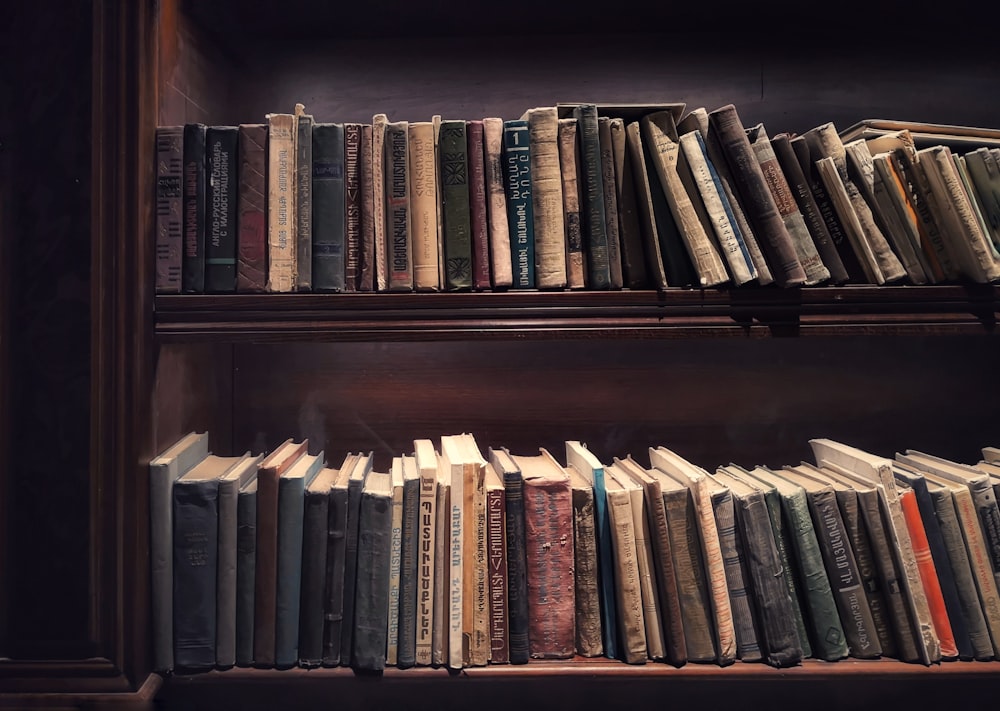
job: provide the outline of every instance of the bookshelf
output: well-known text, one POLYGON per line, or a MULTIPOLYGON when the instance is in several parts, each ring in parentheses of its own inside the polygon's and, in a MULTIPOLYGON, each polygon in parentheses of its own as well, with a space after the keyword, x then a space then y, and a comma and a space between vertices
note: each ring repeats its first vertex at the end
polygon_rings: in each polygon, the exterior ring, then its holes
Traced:
MULTIPOLYGON (((528 452, 580 438, 604 459, 663 443, 705 467, 732 461, 779 465, 809 458, 808 437, 831 436, 884 455, 909 446, 964 460, 997 441, 1000 290, 993 286, 893 287, 530 293, 154 296, 152 286, 153 130, 158 123, 240 123, 301 102, 320 119, 368 122, 378 110, 398 118, 519 116, 526 108, 563 101, 735 103, 746 123, 762 121, 772 130, 803 131, 829 119, 844 127, 870 115, 987 126, 1000 122, 1000 101, 992 90, 1000 59, 973 49, 959 55, 889 59, 857 46, 845 57, 821 41, 760 48, 734 38, 737 26, 754 18, 748 9, 712 33, 652 33, 678 19, 664 3, 627 2, 648 21, 606 35, 601 18, 576 15, 567 27, 565 3, 542 3, 522 70, 513 70, 509 34, 469 23, 478 12, 451 0, 422 15, 410 4, 389 0, 377 22, 359 5, 349 11, 312 0, 196 2, 92 0, 91 366, 88 546, 76 565, 87 570, 88 607, 77 614, 88 644, 65 645, 46 657, 27 653, 0 662, 0 708, 11 706, 177 708, 311 706, 366 708, 418 699, 429 708, 503 708, 540 700, 575 709, 655 701, 761 704, 774 698, 822 707, 906 705, 924 709, 997 690, 1000 663, 950 663, 927 669, 894 661, 807 663, 784 671, 757 665, 668 667, 589 660, 464 670, 388 670, 383 678, 358 677, 348 670, 232 670, 166 678, 151 675, 146 465, 152 456, 187 430, 208 430, 216 453, 269 449, 288 436, 306 436, 334 462, 348 450, 374 449, 379 463, 417 438, 470 430, 480 442, 528 452), (601 46, 601 52, 581 53, 581 43, 601 46)), ((707 11, 691 7, 688 19, 704 23, 707 11)))

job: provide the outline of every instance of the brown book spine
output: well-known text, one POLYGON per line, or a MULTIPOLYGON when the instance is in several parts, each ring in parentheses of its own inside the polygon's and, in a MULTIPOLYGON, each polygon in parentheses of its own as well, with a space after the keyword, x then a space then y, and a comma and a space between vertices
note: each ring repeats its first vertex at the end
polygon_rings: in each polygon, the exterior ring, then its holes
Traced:
POLYGON ((155 285, 156 293, 181 293, 181 279, 183 239, 183 126, 157 127, 156 134, 157 169, 156 184, 156 274, 155 285))
POLYGON ((487 495, 488 557, 489 608, 490 618, 490 662, 496 664, 509 663, 509 655, 507 591, 508 585, 506 531, 506 493, 503 487, 489 489, 487 495))
POLYGON ((664 627, 667 659, 676 666, 681 666, 687 662, 687 655, 680 596, 674 562, 674 556, 671 545, 669 525, 661 488, 656 480, 644 484, 644 491, 651 524, 652 541, 657 563, 656 568, 661 614, 664 621, 664 627))
POLYGON ((611 140, 614 163, 615 189, 617 205, 616 215, 619 221, 619 236, 623 286, 630 288, 641 288, 648 285, 648 281, 642 235, 639 219, 639 208, 637 200, 634 174, 627 146, 626 128, 622 119, 610 119, 611 140))
POLYGON ((576 651, 580 656, 591 657, 603 655, 596 534, 594 508, 594 493, 592 488, 579 488, 572 488, 575 572, 576 628, 576 651))
POLYGON ((473 285, 474 289, 487 290, 491 288, 489 239, 486 194, 486 182, 484 148, 484 128, 482 120, 472 120, 467 122, 467 156, 469 172, 469 189, 473 274, 473 285))
POLYGON ((558 124, 559 161, 562 184, 563 211, 566 237, 566 263, 568 284, 569 288, 582 288, 586 285, 585 281, 586 267, 584 262, 583 241, 580 204, 577 131, 578 126, 576 118, 560 118, 558 124))
POLYGON ((267 142, 268 128, 266 124, 242 124, 239 128, 238 150, 239 154, 238 226, 237 249, 237 292, 263 293, 266 283, 266 270, 267 188, 266 184, 267 164, 267 142))
POLYGON ((345 226, 345 272, 344 291, 349 292, 357 291, 360 271, 362 231, 361 225, 362 217, 361 164, 362 125, 357 123, 344 123, 344 150, 345 226))
POLYGON ((370 292, 375 289, 375 271, 376 267, 373 156, 373 127, 369 124, 362 124, 360 156, 361 223, 361 231, 359 277, 357 287, 357 291, 370 292))
POLYGON ((611 127, 611 119, 607 117, 598 117, 598 130, 601 164, 605 222, 607 235, 611 288, 618 289, 623 287, 623 272, 621 250, 621 238, 619 228, 619 217, 616 185, 615 160, 611 127))
POLYGON ((722 149, 730 168, 739 195, 755 234, 759 237, 774 278, 780 285, 785 287, 801 285, 806 281, 805 272, 796 255, 792 240, 785 226, 760 167, 754 155, 742 123, 734 106, 730 104, 712 111, 709 115, 712 126, 719 138, 722 149))

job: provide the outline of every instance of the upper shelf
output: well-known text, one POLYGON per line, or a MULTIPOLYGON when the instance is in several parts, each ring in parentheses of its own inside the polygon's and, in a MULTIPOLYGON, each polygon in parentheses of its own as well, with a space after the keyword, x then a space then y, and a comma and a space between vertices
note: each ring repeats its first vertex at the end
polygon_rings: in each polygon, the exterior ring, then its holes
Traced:
POLYGON ((983 285, 918 287, 856 286, 780 290, 773 288, 725 290, 672 289, 667 291, 573 292, 283 294, 187 295, 160 295, 155 298, 155 332, 161 341, 267 342, 284 341, 500 339, 603 337, 669 338, 682 337, 743 337, 881 334, 982 334, 995 332, 1000 302, 1000 287, 983 285))

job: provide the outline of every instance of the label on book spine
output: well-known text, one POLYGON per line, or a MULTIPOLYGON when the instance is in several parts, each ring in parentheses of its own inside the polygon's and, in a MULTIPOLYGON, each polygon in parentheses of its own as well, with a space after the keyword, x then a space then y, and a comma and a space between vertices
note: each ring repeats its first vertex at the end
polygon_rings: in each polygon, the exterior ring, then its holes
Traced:
POLYGON ((156 198, 156 278, 155 283, 156 293, 179 293, 181 289, 181 260, 184 228, 182 215, 183 207, 183 126, 157 127, 156 135, 157 169, 156 198))
POLYGON ((530 147, 527 122, 522 120, 504 121, 504 146, 505 180, 513 280, 513 288, 535 288, 533 208, 531 196, 531 172, 530 147))

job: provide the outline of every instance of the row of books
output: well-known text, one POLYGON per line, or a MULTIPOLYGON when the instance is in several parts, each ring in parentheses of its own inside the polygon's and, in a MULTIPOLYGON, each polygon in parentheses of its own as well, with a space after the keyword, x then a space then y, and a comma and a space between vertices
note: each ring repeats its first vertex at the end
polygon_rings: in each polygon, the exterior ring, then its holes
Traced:
POLYGON ((299 104, 293 114, 268 114, 266 123, 231 126, 184 125, 157 128, 156 289, 158 293, 315 292, 711 287, 774 283, 784 285, 991 282, 1000 279, 1000 149, 988 144, 959 153, 940 143, 918 148, 908 128, 843 141, 831 122, 798 134, 769 135, 762 124, 744 126, 734 105, 686 111, 684 104, 633 107, 569 104, 529 109, 518 119, 392 121, 378 113, 370 123, 316 122, 299 104))
POLYGON ((484 456, 470 433, 415 441, 412 453, 394 457, 389 471, 375 470, 371 454, 349 453, 337 469, 327 466, 323 453, 309 454, 307 441, 288 440, 266 455, 220 456, 209 453, 208 434, 191 432, 151 462, 152 603, 156 668, 162 671, 232 667, 352 666, 358 672, 429 665, 453 668, 599 655, 633 664, 761 662, 785 668, 810 657, 828 661, 890 657, 917 663, 1000 658, 1000 510, 1000 449, 984 447, 982 461, 967 465, 911 450, 889 459, 828 439, 810 440, 816 463, 746 469, 730 463, 710 473, 664 447, 650 447, 648 467, 629 457, 603 462, 580 441, 565 442, 565 465, 545 450, 525 456, 490 447, 484 456))

